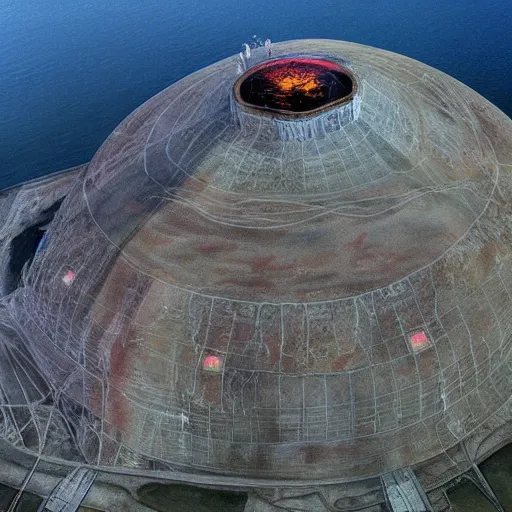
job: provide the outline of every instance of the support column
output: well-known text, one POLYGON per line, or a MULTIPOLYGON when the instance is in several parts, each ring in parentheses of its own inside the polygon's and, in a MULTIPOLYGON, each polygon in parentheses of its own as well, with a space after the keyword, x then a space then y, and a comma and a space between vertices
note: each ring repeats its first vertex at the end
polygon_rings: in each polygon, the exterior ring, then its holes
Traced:
POLYGON ((382 484, 393 512, 433 512, 432 506, 429 502, 427 497, 413 471, 409 468, 405 468, 385 474, 381 478, 382 484))
POLYGON ((96 477, 95 471, 81 467, 74 469, 71 473, 58 484, 47 499, 40 507, 38 512, 77 512, 81 504, 92 485, 96 477))

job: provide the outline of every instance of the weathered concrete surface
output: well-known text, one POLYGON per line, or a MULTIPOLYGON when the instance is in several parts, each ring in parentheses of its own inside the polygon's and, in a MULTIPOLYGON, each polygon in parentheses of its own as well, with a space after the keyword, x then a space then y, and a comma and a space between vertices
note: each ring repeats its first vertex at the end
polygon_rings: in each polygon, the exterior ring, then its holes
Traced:
MULTIPOLYGON (((512 324, 512 241, 511 122, 477 94, 439 72, 404 57, 348 43, 306 41, 279 45, 275 54, 313 50, 351 66, 362 83, 361 118, 319 140, 283 141, 263 122, 242 130, 232 123, 228 93, 237 68, 231 58, 187 78, 149 101, 117 128, 92 161, 82 183, 69 194, 52 226, 49 249, 35 260, 24 287, 6 304, 6 323, 19 334, 52 393, 29 381, 9 357, 5 366, 30 393, 17 395, 23 414, 5 421, 9 442, 58 459, 64 453, 32 433, 33 414, 41 420, 46 407, 63 414, 76 434, 75 445, 83 461, 116 475, 159 475, 164 479, 251 489, 265 499, 264 487, 283 493, 263 502, 289 510, 301 503, 335 510, 354 495, 342 490, 337 498, 325 486, 371 478, 410 465, 426 465, 417 477, 437 488, 433 475, 425 475, 432 460, 451 478, 470 463, 460 451, 461 443, 479 434, 489 418, 496 418, 511 394, 510 363, 512 324), (209 354, 218 357, 220 371, 210 371, 202 365, 209 354), (62 280, 72 270, 73 280, 62 280)), ((381 506, 376 490, 369 508, 381 506)), ((496 429, 509 420, 496 420, 496 429)), ((16 348, 5 343, 10 355, 16 348)))

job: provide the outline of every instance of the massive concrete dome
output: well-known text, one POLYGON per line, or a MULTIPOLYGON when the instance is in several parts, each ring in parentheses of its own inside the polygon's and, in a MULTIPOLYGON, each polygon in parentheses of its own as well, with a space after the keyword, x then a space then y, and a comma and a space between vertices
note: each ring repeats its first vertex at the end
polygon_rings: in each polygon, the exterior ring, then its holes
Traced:
MULTIPOLYGON (((512 327, 512 122, 477 93, 441 72, 406 57, 351 43, 316 40, 276 44, 270 61, 263 49, 254 51, 241 76, 238 58, 229 58, 186 77, 142 105, 113 132, 92 160, 82 182, 69 194, 49 230, 45 249, 37 254, 24 283, 10 301, 18 333, 29 350, 53 401, 59 405, 80 449, 76 459, 97 465, 214 474, 227 478, 334 482, 369 477, 424 461, 450 449, 501 407, 511 394, 510 357, 512 327), (270 101, 275 89, 284 97, 270 101)), ((24 395, 34 411, 47 399, 42 384, 27 381, 24 395)))

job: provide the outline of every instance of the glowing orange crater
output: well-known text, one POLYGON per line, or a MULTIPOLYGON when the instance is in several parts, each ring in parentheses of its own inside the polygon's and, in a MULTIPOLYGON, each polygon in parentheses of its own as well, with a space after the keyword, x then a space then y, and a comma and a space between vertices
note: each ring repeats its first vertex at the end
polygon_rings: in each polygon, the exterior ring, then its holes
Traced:
POLYGON ((266 62, 250 69, 235 83, 235 95, 239 101, 250 107, 270 111, 274 110, 283 113, 304 113, 318 110, 351 96, 354 91, 354 81, 349 71, 337 64, 323 59, 300 57, 293 58, 289 57, 266 62))
POLYGON ((290 92, 294 89, 300 90, 306 94, 311 94, 312 90, 319 89, 320 85, 321 85, 317 79, 317 75, 311 70, 302 70, 299 68, 293 68, 289 69, 278 69, 273 73, 269 73, 270 80, 279 88, 286 92, 290 92))

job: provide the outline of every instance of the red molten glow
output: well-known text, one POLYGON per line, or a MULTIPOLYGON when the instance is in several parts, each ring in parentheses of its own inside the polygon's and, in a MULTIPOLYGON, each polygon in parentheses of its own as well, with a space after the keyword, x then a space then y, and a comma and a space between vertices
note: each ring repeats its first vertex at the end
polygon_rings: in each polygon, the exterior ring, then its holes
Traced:
POLYGON ((276 67, 289 68, 293 68, 299 66, 307 66, 319 68, 319 72, 323 70, 328 71, 341 71, 344 69, 336 63, 321 59, 315 58, 299 57, 293 58, 285 58, 273 60, 252 68, 253 71, 259 71, 276 67))
POLYGON ((318 96, 320 93, 321 82, 319 78, 322 72, 326 70, 335 70, 339 68, 333 63, 316 59, 296 59, 292 60, 283 60, 275 62, 267 69, 261 70, 262 75, 278 89, 282 91, 286 94, 294 91, 299 91, 310 96, 318 96))

